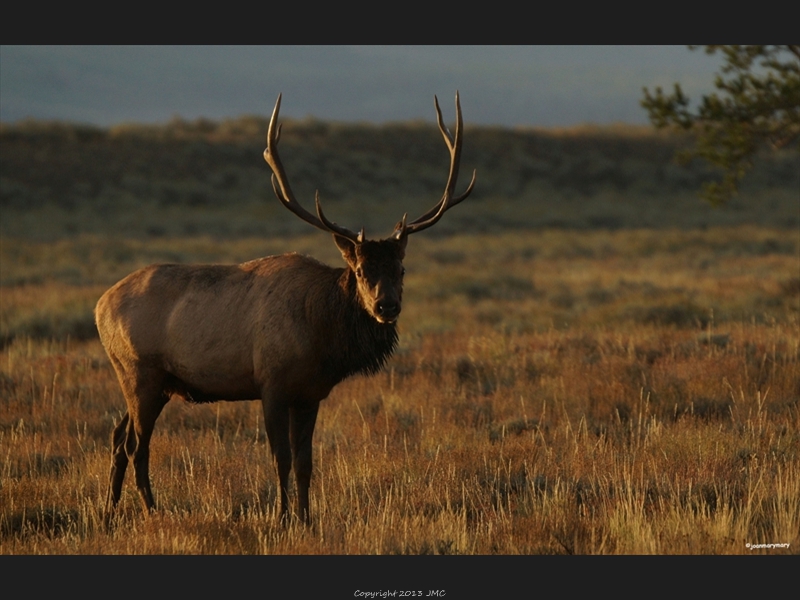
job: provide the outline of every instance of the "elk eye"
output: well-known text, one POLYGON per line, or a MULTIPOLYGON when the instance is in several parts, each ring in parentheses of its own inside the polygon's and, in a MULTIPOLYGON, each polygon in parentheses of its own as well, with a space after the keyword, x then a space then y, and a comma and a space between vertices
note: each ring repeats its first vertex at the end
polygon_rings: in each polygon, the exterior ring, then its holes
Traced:
POLYGON ((357 278, 362 278, 363 273, 362 272, 361 268, 360 267, 356 269, 355 273, 357 278))
POLYGON ((405 267, 401 268, 401 276, 404 275, 405 275, 406 271, 405 267))

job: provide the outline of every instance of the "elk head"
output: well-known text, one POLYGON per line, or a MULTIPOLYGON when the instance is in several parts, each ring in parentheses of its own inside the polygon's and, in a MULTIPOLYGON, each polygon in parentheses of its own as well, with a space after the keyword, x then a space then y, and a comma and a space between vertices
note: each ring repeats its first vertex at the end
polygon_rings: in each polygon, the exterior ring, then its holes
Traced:
POLYGON ((446 187, 441 199, 428 211, 413 221, 407 223, 407 215, 403 215, 390 236, 382 240, 366 240, 363 226, 358 235, 353 231, 328 220, 322 209, 318 191, 315 198, 316 216, 305 210, 295 199, 277 151, 281 128, 277 123, 281 100, 281 94, 277 99, 268 128, 264 158, 273 171, 272 184, 278 199, 292 212, 306 222, 324 231, 332 233, 335 242, 355 279, 357 296, 362 307, 379 323, 394 323, 400 314, 401 308, 403 275, 405 271, 403 263, 408 236, 433 226, 445 212, 469 196, 475 184, 476 172, 465 192, 458 196, 453 195, 457 181, 462 143, 463 124, 459 96, 456 91, 456 121, 455 136, 451 135, 444 124, 438 100, 434 95, 438 125, 450 154, 450 167, 446 187))

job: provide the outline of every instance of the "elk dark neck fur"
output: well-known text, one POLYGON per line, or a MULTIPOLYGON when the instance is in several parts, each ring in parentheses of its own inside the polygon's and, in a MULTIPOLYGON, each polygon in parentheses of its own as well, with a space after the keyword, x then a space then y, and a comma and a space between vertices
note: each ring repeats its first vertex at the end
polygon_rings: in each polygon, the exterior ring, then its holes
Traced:
POLYGON ((344 345, 335 344, 336 351, 328 357, 328 365, 334 378, 339 381, 357 373, 370 375, 378 373, 395 350, 398 340, 396 323, 380 323, 372 317, 362 305, 358 296, 355 275, 349 268, 345 268, 338 279, 337 286, 338 301, 330 304, 337 308, 338 315, 332 315, 334 322, 339 324, 341 339, 346 340, 344 345))

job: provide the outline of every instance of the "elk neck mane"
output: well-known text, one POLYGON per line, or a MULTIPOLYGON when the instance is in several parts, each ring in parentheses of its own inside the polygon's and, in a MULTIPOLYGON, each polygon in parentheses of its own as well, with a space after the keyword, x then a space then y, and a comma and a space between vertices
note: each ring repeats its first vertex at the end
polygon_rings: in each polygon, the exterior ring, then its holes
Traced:
POLYGON ((345 268, 338 279, 335 293, 338 297, 338 301, 331 301, 328 306, 334 309, 336 314, 330 315, 343 340, 348 340, 345 344, 331 344, 331 352, 327 360, 332 375, 339 381, 359 373, 369 375, 376 374, 381 370, 396 348, 398 340, 396 323, 380 323, 373 318, 362 305, 358 296, 355 275, 351 269, 345 268))

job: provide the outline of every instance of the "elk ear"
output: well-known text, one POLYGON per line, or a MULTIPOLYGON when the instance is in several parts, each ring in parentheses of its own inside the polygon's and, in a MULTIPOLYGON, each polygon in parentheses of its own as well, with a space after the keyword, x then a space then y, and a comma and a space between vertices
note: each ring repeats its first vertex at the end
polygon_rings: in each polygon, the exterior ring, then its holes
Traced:
POLYGON ((398 238, 398 242, 400 249, 400 258, 402 261, 405 257, 405 251, 408 239, 408 235, 405 233, 398 238))
POLYGON ((401 260, 404 259, 408 236, 406 220, 407 220, 407 214, 404 214, 402 220, 397 223, 391 237, 398 241, 400 248, 401 260))
POLYGON ((355 270, 357 261, 356 250, 356 244, 347 238, 334 234, 333 238, 336 245, 340 251, 344 259, 351 268, 355 270))

